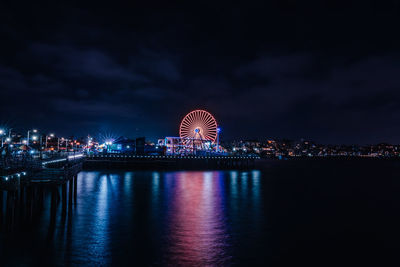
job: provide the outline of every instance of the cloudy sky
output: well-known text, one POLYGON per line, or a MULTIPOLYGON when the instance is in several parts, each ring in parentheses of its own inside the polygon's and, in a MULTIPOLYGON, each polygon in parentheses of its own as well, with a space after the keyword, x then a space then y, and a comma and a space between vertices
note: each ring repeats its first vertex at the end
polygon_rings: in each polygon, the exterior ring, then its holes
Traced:
POLYGON ((311 139, 323 143, 354 143, 361 144, 383 142, 400 143, 400 1, 341 1, 333 4, 287 0, 256 4, 244 3, 233 5, 189 1, 187 5, 175 5, 168 1, 138 5, 128 0, 121 4, 114 1, 107 4, 75 5, 71 1, 44 6, 32 1, 26 3, 0 4, 0 124, 20 129, 35 127, 65 135, 83 135, 105 132, 134 137, 145 136, 151 138, 178 135, 179 122, 185 114, 194 109, 205 109, 214 114, 223 131, 223 139, 259 138, 311 139))

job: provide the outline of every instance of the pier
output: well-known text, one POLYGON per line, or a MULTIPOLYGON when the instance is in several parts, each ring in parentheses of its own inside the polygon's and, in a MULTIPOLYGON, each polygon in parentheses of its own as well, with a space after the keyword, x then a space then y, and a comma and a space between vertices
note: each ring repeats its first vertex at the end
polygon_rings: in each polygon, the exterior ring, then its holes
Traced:
POLYGON ((62 217, 65 218, 67 211, 72 209, 73 203, 76 203, 77 193, 77 185, 78 173, 82 170, 83 162, 83 154, 71 154, 45 160, 41 159, 23 159, 13 158, 7 164, 7 168, 1 168, 0 185, 0 229, 10 233, 16 227, 30 224, 34 219, 34 214, 39 214, 47 202, 50 206, 50 216, 49 235, 54 231, 57 208, 61 203, 62 217))

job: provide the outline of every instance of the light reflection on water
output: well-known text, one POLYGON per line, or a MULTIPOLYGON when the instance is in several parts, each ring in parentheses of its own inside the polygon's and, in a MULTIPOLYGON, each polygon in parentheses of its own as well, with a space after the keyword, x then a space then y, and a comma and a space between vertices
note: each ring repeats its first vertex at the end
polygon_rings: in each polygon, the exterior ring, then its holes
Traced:
POLYGON ((172 263, 179 263, 183 265, 192 266, 196 264, 205 265, 215 264, 220 265, 226 263, 229 259, 229 236, 226 225, 223 200, 224 196, 221 189, 224 185, 219 182, 223 179, 221 172, 190 172, 192 173, 181 172, 176 175, 176 184, 171 197, 171 205, 168 215, 167 223, 169 228, 168 235, 169 236, 167 260, 172 263))
MULTIPOLYGON (((72 206, 65 221, 61 221, 61 207, 58 205, 56 232, 53 239, 48 245, 53 249, 54 257, 46 259, 53 265, 75 264, 98 265, 120 264, 140 261, 147 265, 184 265, 189 266, 202 265, 215 266, 230 265, 234 260, 239 242, 236 230, 255 226, 261 186, 260 172, 216 171, 182 171, 180 172, 122 172, 118 173, 86 172, 80 173, 78 179, 77 203, 72 206), (253 219, 243 221, 242 216, 253 219)), ((33 232, 45 233, 48 226, 46 219, 42 218, 40 224, 34 226, 33 232)), ((37 261, 41 263, 40 252, 28 257, 38 257, 37 261)), ((35 237, 38 244, 43 243, 40 237, 35 237)), ((47 211, 44 216, 50 216, 47 211)))

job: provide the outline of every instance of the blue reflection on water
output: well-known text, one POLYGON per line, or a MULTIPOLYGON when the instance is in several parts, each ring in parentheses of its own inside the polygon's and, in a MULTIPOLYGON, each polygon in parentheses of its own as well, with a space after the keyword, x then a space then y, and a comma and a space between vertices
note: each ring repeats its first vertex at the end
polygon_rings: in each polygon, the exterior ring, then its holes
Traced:
MULTIPOLYGON (((108 174, 94 173, 85 173, 79 176, 78 181, 78 197, 76 211, 73 215, 71 239, 72 243, 72 247, 75 251, 76 255, 73 261, 85 261, 88 257, 93 263, 104 264, 109 262, 109 244, 111 237, 109 234, 110 207, 113 203, 112 191, 113 192, 112 176, 108 174), (85 253, 79 253, 79 251, 85 251, 85 253)), ((113 176, 118 180, 123 177, 113 176)))
MULTIPOLYGON (((58 207, 56 232, 50 246, 54 248, 53 252, 54 258, 46 258, 51 265, 107 265, 111 264, 122 265, 128 262, 136 263, 140 261, 145 265, 205 265, 220 266, 233 264, 238 245, 242 242, 238 233, 243 229, 254 229, 254 224, 246 218, 254 217, 258 208, 261 182, 259 172, 217 171, 183 171, 179 172, 118 172, 114 173, 92 172, 83 172, 78 175, 77 200, 69 211, 65 222, 61 220, 61 206, 58 207)), ((32 231, 42 235, 47 231, 49 213, 47 209, 39 223, 32 231)), ((37 243, 44 242, 31 237, 37 243)), ((40 251, 34 254, 40 258, 40 251)))

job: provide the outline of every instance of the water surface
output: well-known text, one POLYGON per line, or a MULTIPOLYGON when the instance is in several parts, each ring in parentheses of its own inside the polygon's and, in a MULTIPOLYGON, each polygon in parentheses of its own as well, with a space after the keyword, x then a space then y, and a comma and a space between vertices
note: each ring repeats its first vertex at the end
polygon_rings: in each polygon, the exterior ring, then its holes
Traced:
POLYGON ((344 168, 339 173, 337 168, 330 169, 313 169, 266 171, 184 171, 172 172, 142 171, 134 172, 112 171, 103 172, 99 171, 83 172, 79 174, 77 200, 64 217, 59 204, 54 232, 49 232, 50 213, 48 196, 43 210, 27 229, 18 229, 12 234, 2 233, 2 261, 8 265, 26 264, 76 265, 90 266, 105 265, 125 266, 140 262, 141 266, 156 265, 187 266, 269 265, 273 266, 302 263, 337 266, 349 264, 381 262, 396 263, 394 256, 398 247, 398 230, 394 226, 399 220, 399 193, 393 194, 399 184, 389 176, 379 177, 373 182, 374 171, 358 175, 344 168))

